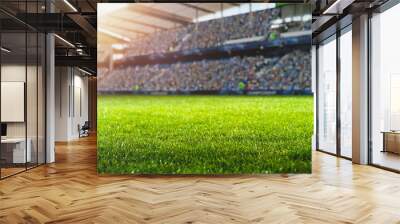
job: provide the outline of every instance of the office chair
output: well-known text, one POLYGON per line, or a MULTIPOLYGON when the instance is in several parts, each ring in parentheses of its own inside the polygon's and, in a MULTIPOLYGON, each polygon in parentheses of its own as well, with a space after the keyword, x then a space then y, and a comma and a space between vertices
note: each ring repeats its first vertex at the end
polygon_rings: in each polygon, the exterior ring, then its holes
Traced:
POLYGON ((81 128, 79 124, 78 126, 79 132, 79 138, 82 137, 87 137, 89 134, 90 124, 89 126, 89 121, 85 121, 84 125, 81 128))

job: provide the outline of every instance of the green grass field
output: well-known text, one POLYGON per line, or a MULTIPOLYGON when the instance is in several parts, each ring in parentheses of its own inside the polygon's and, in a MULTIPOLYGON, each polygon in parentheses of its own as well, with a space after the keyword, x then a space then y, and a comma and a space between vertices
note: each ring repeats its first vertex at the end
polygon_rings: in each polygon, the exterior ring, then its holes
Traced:
POLYGON ((313 98, 309 96, 162 96, 104 95, 98 97, 98 172, 110 174, 214 174, 307 173, 311 173, 311 138, 313 130, 313 98))

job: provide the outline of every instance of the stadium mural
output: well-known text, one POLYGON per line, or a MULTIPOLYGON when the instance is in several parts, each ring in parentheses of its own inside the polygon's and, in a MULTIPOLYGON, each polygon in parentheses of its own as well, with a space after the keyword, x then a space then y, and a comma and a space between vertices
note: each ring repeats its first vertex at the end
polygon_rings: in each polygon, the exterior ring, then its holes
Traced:
POLYGON ((313 130, 313 101, 311 81, 311 8, 306 4, 288 4, 279 6, 271 3, 243 3, 239 4, 201 3, 131 3, 127 4, 105 3, 98 6, 98 40, 99 52, 108 52, 109 55, 99 55, 98 74, 98 173, 103 174, 258 174, 281 173, 311 173, 311 142, 313 130))

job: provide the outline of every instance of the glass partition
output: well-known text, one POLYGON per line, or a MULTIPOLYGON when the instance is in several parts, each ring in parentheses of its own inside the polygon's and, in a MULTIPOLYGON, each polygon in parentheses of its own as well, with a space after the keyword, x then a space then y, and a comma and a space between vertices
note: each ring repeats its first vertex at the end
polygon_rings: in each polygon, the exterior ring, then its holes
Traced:
MULTIPOLYGON (((0 12, 0 45, 1 49, 0 66, 0 102, 1 139, 0 150, 0 177, 1 179, 37 166, 37 165, 45 163, 45 68, 44 68, 46 55, 45 48, 46 41, 44 34, 32 27, 18 20, 7 14, 0 12)), ((15 0, 14 2, 0 2, 0 7, 5 6, 12 7, 20 13, 28 12, 33 13, 43 12, 44 1, 19 1, 17 5, 15 0)))
POLYGON ((352 38, 351 25, 343 33, 340 37, 340 123, 340 142, 341 144, 340 149, 341 155, 348 158, 352 158, 352 38))
POLYGON ((38 119, 37 121, 38 113, 37 100, 38 96, 37 92, 38 92, 37 84, 38 74, 38 51, 37 47, 38 43, 38 36, 36 32, 27 32, 27 51, 28 55, 27 68, 27 96, 26 100, 27 106, 26 108, 27 112, 27 142, 28 146, 27 149, 31 151, 30 156, 30 160, 27 164, 28 169, 37 165, 38 155, 38 146, 37 135, 38 119))
POLYGON ((26 87, 27 69, 26 62, 27 58, 26 37, 26 32, 14 32, 4 33, 4 31, 1 35, 2 54, 1 61, 1 104, 0 108, 1 112, 1 122, 2 130, 1 145, 2 167, 1 174, 3 178, 25 170, 26 168, 26 163, 31 161, 31 152, 26 140, 27 127, 26 124, 26 87))
POLYGON ((372 142, 371 161, 373 164, 395 170, 400 170, 400 76, 400 66, 399 59, 400 45, 397 43, 400 38, 400 32, 392 27, 397 27, 398 21, 400 21, 400 3, 384 12, 373 16, 371 20, 372 38, 372 52, 371 56, 372 61, 371 84, 371 112, 370 116, 371 122, 371 138, 372 142))
POLYGON ((324 151, 331 153, 336 153, 336 41, 335 36, 325 43, 319 45, 318 52, 318 94, 319 92, 318 101, 318 149, 324 151))

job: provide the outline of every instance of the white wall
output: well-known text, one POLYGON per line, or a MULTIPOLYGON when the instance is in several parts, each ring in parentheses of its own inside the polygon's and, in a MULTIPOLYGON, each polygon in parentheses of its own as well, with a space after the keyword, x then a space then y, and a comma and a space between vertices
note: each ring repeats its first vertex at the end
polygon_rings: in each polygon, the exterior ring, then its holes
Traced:
MULTIPOLYGON (((25 65, 11 64, 7 65, 6 63, 6 65, 2 65, 1 68, 2 81, 21 81, 25 82, 25 69, 26 69, 25 65)), ((28 66, 28 70, 33 68, 28 66)))
MULTIPOLYGON (((78 110, 75 114, 80 116, 76 116, 77 120, 78 121, 75 121, 79 123, 82 125, 85 121, 88 121, 88 79, 85 75, 85 77, 79 75, 75 75, 75 86, 81 89, 81 107, 82 105, 81 111, 81 115, 78 110)), ((76 123, 75 127, 78 124, 76 123)))
POLYGON ((69 96, 68 96, 70 81, 69 68, 65 67, 56 67, 55 70, 55 141, 67 141, 68 139, 69 126, 68 124, 69 110, 68 112, 69 106, 69 96))
POLYGON ((85 75, 75 68, 69 67, 56 67, 56 77, 55 110, 56 130, 55 141, 67 141, 79 138, 78 125, 83 125, 88 119, 88 78, 82 75, 85 75))
MULTIPOLYGON (((23 65, 14 64, 14 65, 10 64, 8 65, 2 65, 1 68, 1 81, 18 81, 25 82, 25 75, 26 73, 25 68, 26 70, 25 64, 23 65)), ((25 137, 25 123, 23 122, 14 122, 10 123, 7 123, 7 137, 25 137)), ((2 110, 6 110, 6 108, 1 108, 2 110)))
MULTIPOLYGON (((25 67, 25 65, 13 64, 5 64, 1 66, 1 81, 5 82, 10 81, 26 82, 25 78, 26 74, 26 70, 27 68, 29 85, 33 85, 36 86, 36 80, 32 80, 30 77, 31 74, 36 74, 36 66, 29 66, 25 67)), ((8 137, 25 137, 25 122, 7 122, 7 133, 8 137)), ((33 107, 36 112, 36 88, 27 88, 27 106, 33 107), (30 104, 33 102, 32 106, 30 104)), ((32 113, 32 109, 28 110, 27 117, 29 123, 28 125, 28 129, 32 128, 36 130, 36 121, 37 117, 36 113, 32 113), (30 123, 34 120, 34 124, 30 123)), ((7 110, 7 108, 0 108, 3 110, 7 110)), ((28 135, 29 138, 29 132, 28 135)))

